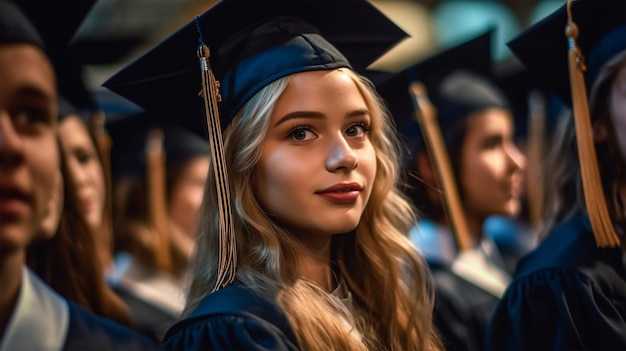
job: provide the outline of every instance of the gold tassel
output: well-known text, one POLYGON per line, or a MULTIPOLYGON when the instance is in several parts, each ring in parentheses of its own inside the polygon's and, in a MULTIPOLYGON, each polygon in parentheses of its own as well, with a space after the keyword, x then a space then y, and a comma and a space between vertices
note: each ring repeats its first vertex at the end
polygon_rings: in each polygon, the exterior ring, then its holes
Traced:
POLYGON ((578 28, 572 17, 572 0, 568 0, 567 9, 568 23, 565 30, 569 46, 568 55, 569 73, 571 85, 571 90, 580 166, 581 170, 585 200, 597 247, 620 247, 620 241, 615 231, 609 214, 600 176, 593 137, 588 105, 587 95, 583 73, 586 69, 584 62, 584 57, 577 46, 576 41, 579 33, 578 28))
POLYGON ((545 152, 546 133, 545 96, 538 91, 531 91, 528 97, 529 114, 528 119, 528 140, 527 151, 528 155, 527 166, 527 179, 528 193, 529 219, 531 225, 537 225, 541 219, 543 212, 543 184, 540 180, 540 171, 545 152))
POLYGON ((232 283, 235 279, 237 263, 237 253, 234 226, 231 207, 230 190, 221 129, 218 107, 217 103, 222 100, 219 91, 219 84, 210 68, 209 61, 210 52, 207 46, 201 43, 198 48, 197 54, 200 62, 202 77, 202 89, 201 94, 204 101, 205 114, 208 130, 211 153, 212 166, 216 183, 216 194, 219 212, 220 243, 218 263, 218 270, 215 285, 211 291, 215 291, 232 283))
POLYGON ((443 140, 440 128, 436 119, 436 109, 429 101, 427 96, 425 87, 421 83, 415 82, 410 85, 409 92, 413 99, 416 106, 414 110, 415 116, 420 125, 428 146, 429 153, 432 161, 435 165, 439 182, 442 186, 444 199, 449 217, 456 239, 458 247, 461 252, 472 249, 472 243, 456 185, 446 146, 443 140))
POLYGON ((113 261, 112 257, 113 253, 113 240, 112 195, 111 162, 110 158, 111 142, 110 137, 105 128, 105 116, 102 110, 94 113, 91 118, 91 126, 95 136, 98 153, 100 157, 104 179, 105 197, 101 229, 97 236, 96 241, 101 245, 98 249, 104 270, 107 271, 112 268, 113 261))
POLYGON ((156 264, 159 269, 167 272, 171 271, 171 262, 169 248, 169 235, 168 218, 166 204, 166 185, 165 154, 163 148, 163 143, 164 135, 161 129, 156 128, 149 131, 146 137, 146 164, 147 196, 150 220, 156 235, 155 256, 156 264))

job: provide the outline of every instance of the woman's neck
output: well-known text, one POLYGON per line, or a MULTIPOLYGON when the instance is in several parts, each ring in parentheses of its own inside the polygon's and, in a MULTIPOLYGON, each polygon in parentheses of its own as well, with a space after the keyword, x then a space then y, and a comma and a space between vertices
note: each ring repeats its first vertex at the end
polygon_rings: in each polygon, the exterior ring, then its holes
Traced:
POLYGON ((330 254, 332 237, 330 236, 321 240, 302 242, 301 240, 301 250, 298 254, 298 264, 301 274, 308 279, 315 282, 323 289, 328 292, 330 292, 334 289, 336 284, 331 267, 330 260, 330 254))
POLYGON ((0 253, 0 286, 2 287, 0 290, 0 340, 2 340, 6 327, 16 305, 22 283, 22 267, 25 261, 25 255, 23 251, 11 253, 0 253))

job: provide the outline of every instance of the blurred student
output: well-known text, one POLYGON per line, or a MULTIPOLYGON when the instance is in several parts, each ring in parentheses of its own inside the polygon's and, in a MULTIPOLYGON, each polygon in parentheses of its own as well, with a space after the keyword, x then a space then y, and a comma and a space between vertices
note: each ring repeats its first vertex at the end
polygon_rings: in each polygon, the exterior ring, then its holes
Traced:
MULTIPOLYGON (((406 34, 367 1, 263 1, 247 2, 223 0, 106 82, 105 86, 148 109, 194 109, 189 122, 205 131, 202 103, 206 103, 210 142, 214 151, 201 211, 194 273, 183 318, 168 330, 164 343, 165 349, 330 350, 434 350, 440 348, 431 324, 432 304, 426 267, 405 235, 414 218, 410 206, 397 187, 398 174, 397 145, 392 125, 371 84, 354 72, 363 69, 406 34), (197 54, 210 61, 221 84, 215 83, 211 71, 201 71, 196 61, 197 54), (204 41, 210 50, 210 58, 204 47, 198 45, 204 41), (201 81, 203 99, 197 97, 201 81)), ((172 110, 171 121, 181 115, 172 110)))
POLYGON ((187 268, 194 251, 194 243, 199 211, 210 160, 210 147, 206 139, 175 125, 158 125, 148 114, 138 117, 129 117, 108 126, 115 146, 112 155, 114 167, 115 221, 115 270, 110 276, 110 282, 129 305, 139 329, 146 334, 156 339, 162 338, 168 326, 179 317, 185 304, 185 290, 188 286, 187 268))
POLYGON ((554 93, 573 108, 574 115, 560 123, 544 168, 545 199, 542 240, 539 246, 519 262, 514 279, 495 311, 486 334, 486 350, 563 350, 580 349, 621 350, 626 348, 626 282, 625 256, 626 208, 626 149, 623 135, 626 131, 626 1, 598 1, 578 0, 566 4, 509 42, 509 47, 545 88, 554 93))
POLYGON ((57 142, 57 75, 53 63, 55 50, 65 45, 93 4, 85 1, 71 4, 54 2, 15 2, 0 1, 0 281, 0 350, 81 350, 90 349, 113 350, 146 350, 156 348, 153 343, 128 329, 85 310, 76 303, 59 295, 26 266, 26 253, 29 246, 42 236, 42 223, 49 208, 52 193, 59 189, 59 150, 57 142), (58 26, 57 31, 50 31, 49 22, 41 22, 41 13, 51 17, 55 10, 63 10, 65 17, 62 26, 58 26))
POLYGON ((523 170, 525 166, 525 159, 514 143, 514 122, 510 106, 505 96, 492 81, 490 52, 492 29, 453 48, 443 51, 379 82, 378 87, 405 138, 408 185, 407 191, 421 215, 419 220, 409 232, 410 239, 425 256, 434 276, 436 294, 434 320, 447 350, 477 350, 482 348, 484 332, 491 313, 510 280, 510 271, 500 250, 492 238, 483 234, 484 221, 492 215, 515 216, 519 212, 523 170), (414 106, 421 108, 426 98, 431 100, 433 116, 426 116, 428 111, 415 111, 414 106), (426 90, 412 98, 409 91, 419 81, 426 90), (424 115, 418 125, 416 113, 424 115))

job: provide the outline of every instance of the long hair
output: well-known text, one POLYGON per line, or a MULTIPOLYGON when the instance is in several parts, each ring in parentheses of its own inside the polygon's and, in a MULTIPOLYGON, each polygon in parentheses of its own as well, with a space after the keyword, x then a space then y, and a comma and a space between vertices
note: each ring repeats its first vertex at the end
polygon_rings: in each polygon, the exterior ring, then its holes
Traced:
MULTIPOLYGON (((60 151, 60 166, 63 183, 63 206, 58 227, 55 234, 51 239, 41 242, 33 243, 27 250, 27 265, 50 286, 61 295, 77 303, 86 309, 106 318, 130 327, 134 326, 127 307, 111 289, 106 282, 102 265, 97 252, 97 242, 79 206, 78 196, 71 177, 64 154, 60 151)), ((61 151, 60 141, 56 140, 61 151)))
MULTIPOLYGON (((225 131, 225 151, 233 202, 233 219, 237 236, 237 281, 268 299, 277 299, 278 304, 285 313, 303 349, 382 350, 429 350, 442 348, 432 324, 433 294, 430 273, 423 259, 419 256, 406 235, 415 219, 413 209, 398 187, 399 175, 399 144, 388 113, 370 82, 346 69, 341 69, 351 76, 365 100, 372 118, 370 139, 376 151, 377 171, 371 196, 357 227, 353 232, 334 236, 332 240, 332 259, 352 294, 354 308, 353 315, 320 288, 300 276, 297 270, 297 249, 299 244, 271 217, 263 210, 257 199, 252 184, 256 184, 257 166, 274 105, 288 84, 289 77, 282 78, 266 86, 247 103, 225 131)), ((219 246, 218 210, 215 199, 215 179, 209 171, 201 212, 194 273, 183 317, 192 312, 215 284, 219 246)))
MULTIPOLYGON (((544 162, 543 170, 550 170, 543 173, 542 177, 546 191, 544 198, 544 210, 540 234, 540 238, 544 237, 561 222, 577 212, 586 210, 578 152, 572 114, 560 120, 555 133, 554 143, 544 162)), ((601 122, 606 124, 608 132, 606 140, 596 143, 596 153, 604 191, 610 216, 622 239, 622 247, 626 242, 623 237, 626 230, 625 205, 620 198, 618 189, 626 186, 626 165, 624 161, 625 156, 620 154, 610 113, 610 99, 611 89, 620 70, 626 67, 626 50, 618 54, 604 66, 592 86, 589 101, 590 115, 592 120, 592 124, 601 122)))

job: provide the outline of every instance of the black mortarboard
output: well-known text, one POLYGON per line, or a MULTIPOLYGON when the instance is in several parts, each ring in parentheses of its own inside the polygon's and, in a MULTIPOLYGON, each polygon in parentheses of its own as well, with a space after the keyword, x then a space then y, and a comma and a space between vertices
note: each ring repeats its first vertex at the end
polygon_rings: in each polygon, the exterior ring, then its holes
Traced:
MULTIPOLYGON (((568 41, 565 35, 565 29, 568 21, 566 4, 522 33, 507 44, 515 55, 537 78, 538 83, 561 98, 565 104, 571 105, 570 80, 568 69, 568 41)), ((580 30, 580 34, 577 40, 578 46, 586 58, 585 62, 587 69, 585 76, 588 91, 590 91, 590 84, 594 81, 600 67, 611 57, 626 47, 626 0, 575 0, 572 7, 572 15, 580 30)))
POLYGON ((196 156, 210 156, 210 146, 207 140, 184 128, 172 123, 158 123, 153 116, 144 113, 134 116, 130 116, 107 124, 107 128, 112 140, 112 173, 115 178, 124 175, 141 173, 145 171, 145 151, 146 139, 151 130, 157 128, 163 132, 163 150, 165 154, 166 167, 170 169, 196 156))
POLYGON ((492 72, 491 47, 493 28, 468 41, 440 52, 390 77, 380 79, 370 74, 380 94, 385 100, 396 122, 397 127, 405 140, 408 150, 412 154, 422 142, 421 132, 414 116, 414 106, 409 91, 409 87, 412 82, 420 82, 424 84, 429 98, 437 110, 437 117, 444 139, 450 134, 456 125, 470 114, 475 111, 491 107, 499 107, 508 108, 508 103, 506 97, 492 81, 492 72))
POLYGON ((159 111, 161 116, 167 116, 195 131, 206 131, 203 115, 202 98, 197 96, 201 88, 200 70, 196 53, 200 28, 204 42, 211 51, 210 62, 216 77, 221 83, 222 100, 219 104, 221 124, 224 128, 248 99, 268 83, 290 74, 299 72, 352 66, 356 70, 364 69, 407 35, 367 0, 322 1, 318 0, 280 1, 260 1, 222 0, 198 17, 198 21, 190 23, 175 33, 104 83, 106 87, 134 102, 148 111, 159 111))
POLYGON ((82 80, 81 71, 74 56, 69 49, 68 45, 89 11, 93 6, 96 0, 22 0, 16 1, 0 0, 0 43, 29 43, 41 48, 48 56, 53 64, 57 73, 57 82, 60 92, 70 104, 79 109, 85 108, 93 103, 85 88, 77 85, 75 81, 82 80))

